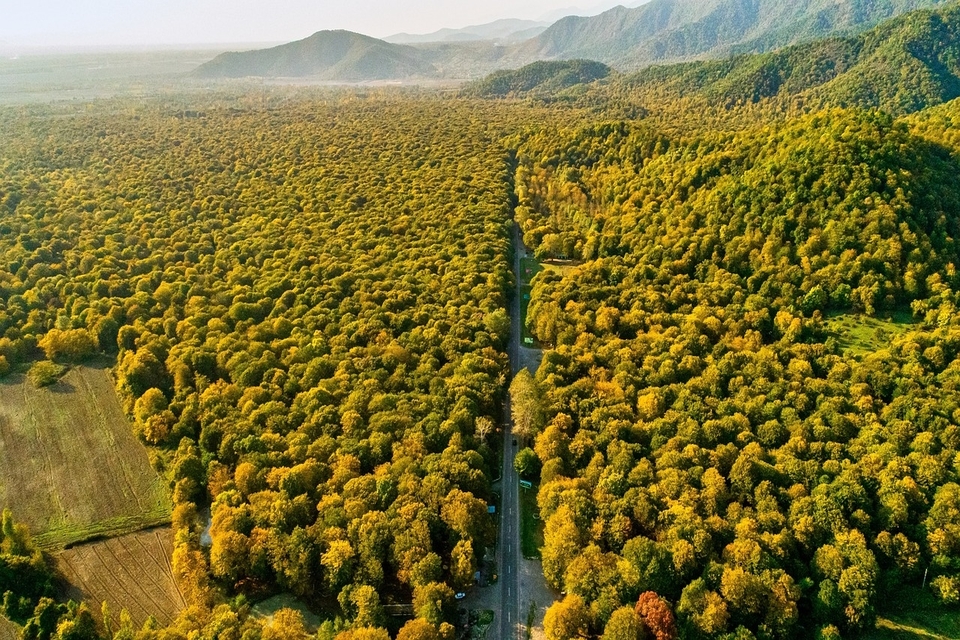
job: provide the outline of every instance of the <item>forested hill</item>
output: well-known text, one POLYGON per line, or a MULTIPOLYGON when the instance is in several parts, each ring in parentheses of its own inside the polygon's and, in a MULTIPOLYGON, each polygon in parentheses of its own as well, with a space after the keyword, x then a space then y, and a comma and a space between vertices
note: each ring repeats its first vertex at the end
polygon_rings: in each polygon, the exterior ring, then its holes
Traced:
POLYGON ((525 95, 537 95, 542 96, 553 95, 570 87, 608 77, 612 71, 606 64, 587 60, 570 60, 568 61, 543 61, 532 63, 516 70, 496 72, 479 81, 472 83, 464 88, 464 94, 483 97, 501 97, 525 95))
POLYGON ((323 80, 353 82, 419 77, 432 77, 435 73, 433 66, 423 59, 418 51, 408 46, 391 43, 348 31, 320 31, 305 39, 263 50, 224 53, 199 67, 194 74, 200 77, 311 77, 323 80))
POLYGON ((878 107, 892 113, 907 113, 950 100, 960 95, 960 4, 955 3, 937 10, 920 10, 890 20, 862 34, 845 38, 830 38, 786 48, 776 52, 738 56, 720 61, 704 61, 649 68, 623 78, 607 91, 635 99, 645 96, 655 96, 661 101, 684 97, 699 97, 714 105, 727 107, 774 98, 820 106, 878 107))
POLYGON ((598 16, 587 18, 572 16, 560 20, 537 37, 509 46, 496 46, 492 41, 431 43, 414 46, 392 43, 347 31, 320 31, 305 39, 264 50, 224 53, 195 70, 196 77, 304 77, 337 82, 433 78, 438 76, 464 78, 477 77, 494 70, 546 60, 593 59, 623 70, 637 69, 656 63, 720 57, 740 53, 768 51, 798 42, 867 29, 892 16, 916 9, 940 5, 942 0, 891 0, 884 2, 853 0, 847 2, 768 0, 657 0, 633 9, 617 7, 598 16))
MULTIPOLYGON (((960 331, 955 321, 960 203, 956 189, 958 100, 942 108, 901 123, 881 113, 834 109, 776 124, 765 120, 737 133, 700 130, 684 141, 667 137, 647 123, 594 124, 575 130, 541 128, 520 146, 517 171, 518 217, 526 242, 540 258, 575 255, 582 263, 569 271, 546 270, 535 278, 528 315, 531 332, 549 348, 535 377, 543 414, 533 448, 542 467, 538 504, 546 528, 542 567, 549 582, 567 595, 546 614, 547 638, 609 637, 636 622, 637 595, 655 591, 673 609, 681 638, 860 638, 892 600, 936 596, 944 603, 936 614, 956 621, 955 604, 960 597, 960 488, 958 484, 960 331)), ((657 637, 677 637, 671 621, 657 637)))
POLYGON ((525 59, 587 58, 599 60, 621 69, 638 68, 659 62, 678 61, 705 57, 720 57, 731 53, 767 51, 790 44, 838 33, 858 31, 875 25, 885 19, 911 10, 940 4, 939 0, 891 0, 883 3, 870 0, 851 0, 844 2, 830 2, 823 0, 655 0, 632 10, 619 6, 598 16, 588 18, 572 16, 560 20, 539 36, 524 45, 521 57, 525 59))

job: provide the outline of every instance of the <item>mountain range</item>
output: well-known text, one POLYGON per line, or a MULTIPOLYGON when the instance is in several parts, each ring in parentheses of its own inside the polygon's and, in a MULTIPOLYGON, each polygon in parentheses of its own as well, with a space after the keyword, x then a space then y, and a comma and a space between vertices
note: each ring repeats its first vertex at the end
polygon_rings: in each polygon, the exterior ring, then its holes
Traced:
POLYGON ((589 58, 604 62, 622 70, 632 70, 659 63, 721 57, 736 53, 769 51, 787 45, 838 34, 850 34, 873 26, 888 18, 916 9, 943 4, 938 0, 656 0, 636 8, 617 7, 592 18, 571 16, 559 20, 543 33, 520 46, 518 59, 548 59, 589 58))
MULTIPOLYGON (((790 46, 764 54, 742 54, 721 59, 653 66, 631 74, 618 76, 606 86, 595 87, 595 91, 629 97, 643 102, 644 96, 671 97, 700 97, 712 105, 733 106, 769 99, 784 99, 817 105, 877 107, 896 115, 911 112, 960 97, 960 3, 953 3, 935 10, 919 10, 893 18, 865 32, 845 37, 836 36, 790 46)), ((559 97, 565 89, 606 77, 602 64, 579 61, 536 62, 514 71, 501 71, 464 86, 463 94, 484 97, 559 97)), ((594 102, 587 94, 586 103, 594 102)))
POLYGON ((514 19, 503 19, 486 24, 469 26, 459 29, 443 29, 427 34, 414 34, 400 33, 384 38, 386 42, 397 44, 415 44, 445 42, 460 42, 489 40, 506 43, 514 43, 523 41, 537 36, 549 27, 552 22, 514 19))
POLYGON ((557 21, 538 35, 514 44, 506 41, 525 30, 521 21, 507 21, 429 34, 434 42, 397 43, 421 37, 399 34, 390 42, 346 31, 321 31, 305 39, 264 50, 225 53, 199 68, 195 74, 202 77, 309 77, 321 80, 346 82, 439 78, 476 78, 497 70, 517 68, 541 60, 593 59, 625 72, 656 64, 714 58, 750 52, 763 52, 832 35, 848 35, 864 31, 886 19, 916 9, 944 4, 941 0, 654 0, 634 8, 619 6, 592 17, 568 16, 557 21))

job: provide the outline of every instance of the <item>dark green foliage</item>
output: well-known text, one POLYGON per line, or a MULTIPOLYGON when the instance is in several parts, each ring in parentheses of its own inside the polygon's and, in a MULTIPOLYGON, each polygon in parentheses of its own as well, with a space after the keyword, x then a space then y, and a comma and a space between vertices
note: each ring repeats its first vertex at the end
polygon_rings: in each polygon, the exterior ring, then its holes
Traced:
POLYGON ((29 533, 24 525, 16 524, 10 510, 4 510, 2 516, 2 531, 0 531, 0 593, 3 599, 0 613, 10 619, 20 623, 26 622, 32 615, 43 599, 53 595, 53 572, 46 564, 40 551, 33 546, 29 533))
POLYGON ((890 112, 905 113, 960 97, 960 5, 953 3, 943 9, 918 11, 890 20, 864 34, 842 38, 835 37, 789 47, 772 53, 734 57, 725 60, 699 62, 647 69, 624 79, 624 85, 635 91, 665 90, 676 95, 701 95, 712 104, 730 106, 775 98, 788 102, 799 100, 818 105, 880 107, 890 112))
POLYGON ((517 452, 514 461, 514 465, 515 469, 520 476, 525 479, 535 480, 539 475, 541 466, 535 452, 530 447, 526 447, 517 452))
POLYGON ((851 0, 842 3, 794 2, 787 0, 764 0, 753 2, 737 0, 654 0, 637 8, 618 7, 594 17, 565 17, 522 47, 524 54, 551 58, 589 58, 602 61, 621 69, 634 69, 659 62, 721 56, 734 53, 767 51, 794 43, 825 37, 840 32, 858 31, 874 26, 883 20, 918 8, 936 6, 939 1, 911 0, 896 0, 881 2, 870 0, 851 0))
POLYGON ((481 80, 466 86, 463 91, 464 95, 484 97, 496 97, 553 96, 577 85, 593 82, 608 77, 612 71, 608 66, 598 62, 587 60, 548 61, 535 62, 516 70, 496 72, 481 80))

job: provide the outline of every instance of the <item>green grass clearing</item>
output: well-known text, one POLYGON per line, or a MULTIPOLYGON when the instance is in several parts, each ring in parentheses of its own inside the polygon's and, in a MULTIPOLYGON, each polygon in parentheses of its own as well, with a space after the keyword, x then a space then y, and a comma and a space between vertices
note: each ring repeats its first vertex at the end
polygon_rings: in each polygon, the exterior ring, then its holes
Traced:
POLYGON ((534 484, 531 489, 520 488, 519 493, 520 517, 521 552, 525 559, 541 559, 540 549, 544 543, 544 523, 539 518, 539 512, 537 501, 538 484, 534 484))
POLYGON ((490 610, 471 610, 469 614, 470 633, 468 637, 472 640, 484 640, 490 627, 491 627, 494 620, 494 611, 490 610))
POLYGON ((534 276, 544 270, 544 266, 534 258, 526 257, 520 259, 520 279, 522 285, 529 285, 534 276))
POLYGON ((254 605, 251 609, 251 615, 256 619, 265 623, 272 622, 274 615, 282 609, 289 609, 299 612, 303 618, 304 624, 308 632, 315 633, 323 621, 302 602, 290 593, 281 593, 254 605))
POLYGON ((170 522, 171 501, 166 483, 150 465, 146 449, 134 436, 131 424, 123 412, 107 367, 82 366, 72 369, 59 381, 47 387, 37 389, 21 375, 11 375, 0 383, 0 508, 11 508, 16 519, 28 525, 38 545, 46 549, 60 548, 82 541, 124 534, 170 522))
POLYGON ((948 640, 960 638, 960 610, 956 607, 947 607, 940 603, 928 590, 924 591, 916 587, 901 586, 898 590, 897 597, 883 600, 884 606, 880 609, 876 629, 864 633, 862 637, 866 640, 916 640, 927 639, 948 640))
POLYGON ((827 317, 824 324, 829 335, 835 338, 841 347, 853 355, 867 355, 888 347, 892 340, 910 331, 914 326, 912 316, 909 312, 896 312, 884 318, 880 318, 853 314, 838 314, 827 317))
POLYGON ((531 293, 532 288, 528 285, 523 285, 520 289, 521 298, 520 303, 521 337, 521 346, 529 348, 539 348, 539 345, 527 326, 527 316, 531 293))

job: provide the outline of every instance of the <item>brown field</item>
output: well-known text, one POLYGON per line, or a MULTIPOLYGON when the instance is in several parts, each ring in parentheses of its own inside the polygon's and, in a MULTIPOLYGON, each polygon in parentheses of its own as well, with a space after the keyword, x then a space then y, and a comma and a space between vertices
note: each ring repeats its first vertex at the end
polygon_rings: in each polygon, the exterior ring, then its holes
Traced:
POLYGON ((163 625, 169 624, 184 606, 184 600, 173 579, 170 561, 172 554, 172 531, 168 528, 156 528, 98 542, 81 545, 53 554, 57 570, 69 584, 62 596, 66 598, 85 601, 94 612, 99 612, 103 601, 107 602, 114 620, 118 619, 121 610, 126 609, 137 627, 141 626, 151 615, 163 625))
POLYGON ((20 636, 20 631, 18 626, 0 615, 0 640, 19 640, 20 636))
POLYGON ((169 522, 172 504, 163 480, 150 466, 146 450, 137 440, 121 407, 109 372, 105 367, 83 367, 74 368, 59 383, 37 390, 21 375, 11 376, 0 383, 0 507, 12 508, 15 519, 26 523, 40 546, 48 549, 65 547, 76 542, 126 533, 169 522))

